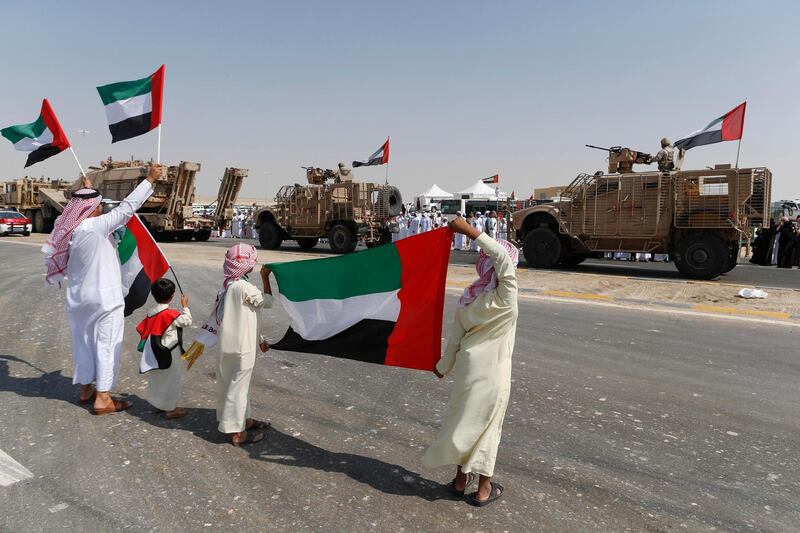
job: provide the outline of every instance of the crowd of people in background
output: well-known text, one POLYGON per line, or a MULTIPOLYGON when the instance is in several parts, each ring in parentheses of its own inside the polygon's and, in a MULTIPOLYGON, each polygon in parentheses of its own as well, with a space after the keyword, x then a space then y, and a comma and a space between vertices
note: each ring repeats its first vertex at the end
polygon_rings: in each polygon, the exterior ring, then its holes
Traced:
POLYGON ((780 268, 790 268, 794 266, 800 267, 800 215, 793 222, 788 216, 782 216, 778 224, 772 218, 768 227, 759 228, 756 233, 756 237, 753 243, 753 253, 750 263, 765 266, 776 266, 780 268))
MULTIPOLYGON (((411 212, 397 216, 394 221, 398 227, 398 231, 393 233, 392 241, 397 241, 408 237, 447 226, 449 221, 446 215, 440 212, 411 212)), ((476 212, 464 213, 457 211, 454 218, 465 220, 467 224, 497 240, 507 240, 509 226, 507 218, 500 215, 495 211, 476 212)), ((478 252, 480 248, 476 243, 463 234, 455 234, 453 241, 453 249, 460 250, 478 252)))
POLYGON ((212 233, 212 236, 216 237, 245 239, 254 239, 258 237, 255 228, 252 216, 252 212, 244 210, 234 210, 232 218, 228 226, 220 228, 212 233))

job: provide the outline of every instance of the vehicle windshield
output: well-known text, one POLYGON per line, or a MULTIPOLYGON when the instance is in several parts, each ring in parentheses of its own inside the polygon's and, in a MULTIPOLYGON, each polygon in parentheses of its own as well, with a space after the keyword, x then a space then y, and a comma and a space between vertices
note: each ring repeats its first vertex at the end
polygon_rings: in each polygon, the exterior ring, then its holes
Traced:
POLYGON ((22 219, 26 218, 21 214, 16 212, 10 212, 0 211, 0 219, 22 219))

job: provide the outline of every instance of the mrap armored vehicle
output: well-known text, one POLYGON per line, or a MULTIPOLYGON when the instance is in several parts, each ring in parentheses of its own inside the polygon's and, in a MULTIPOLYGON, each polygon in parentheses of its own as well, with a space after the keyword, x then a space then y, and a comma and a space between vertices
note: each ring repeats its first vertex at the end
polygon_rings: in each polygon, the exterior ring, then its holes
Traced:
POLYGON ((352 181, 352 172, 341 165, 338 171, 313 167, 303 167, 306 171, 307 185, 298 184, 280 187, 275 199, 275 204, 255 211, 253 215, 255 226, 258 231, 260 245, 265 249, 278 249, 284 240, 295 240, 302 249, 313 249, 318 243, 320 238, 327 238, 331 250, 335 253, 348 253, 354 251, 358 242, 362 241, 369 247, 391 242, 392 218, 400 214, 403 206, 400 191, 392 186, 352 181))
MULTIPOLYGON (((216 210, 212 217, 193 213, 196 174, 200 169, 200 163, 183 161, 178 165, 162 165, 162 175, 154 185, 154 193, 138 211, 138 215, 149 228, 158 241, 183 240, 207 241, 211 235, 212 229, 226 226, 232 218, 234 204, 243 181, 249 172, 245 169, 227 168, 221 181, 216 202, 216 210)), ((118 161, 103 161, 99 167, 91 167, 87 176, 104 198, 118 201, 123 199, 146 177, 150 164, 140 160, 118 161)))
POLYGON ((20 179, 7 181, 2 184, 2 194, 0 194, 0 207, 6 207, 14 209, 32 221, 32 231, 39 233, 49 233, 53 228, 54 221, 63 211, 70 189, 74 187, 74 181, 66 180, 25 177, 20 179))
POLYGON ((717 165, 712 169, 632 172, 632 164, 649 162, 647 155, 630 150, 619 154, 610 153, 609 173, 579 174, 554 202, 527 208, 513 213, 513 227, 528 265, 535 268, 577 265, 590 256, 606 252, 668 253, 685 278, 712 279, 736 267, 740 244, 748 240, 754 227, 768 224, 772 175, 768 168, 733 168, 729 165, 717 165))

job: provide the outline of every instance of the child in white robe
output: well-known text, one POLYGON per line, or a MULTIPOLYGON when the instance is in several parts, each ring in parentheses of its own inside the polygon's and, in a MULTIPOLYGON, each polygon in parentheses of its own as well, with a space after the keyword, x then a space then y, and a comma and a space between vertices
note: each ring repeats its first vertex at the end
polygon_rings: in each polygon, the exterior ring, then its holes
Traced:
POLYGON ((183 352, 182 339, 182 328, 192 325, 192 317, 188 305, 188 296, 182 293, 180 301, 182 312, 168 307, 175 294, 175 284, 169 279, 162 278, 155 281, 151 288, 151 293, 157 304, 148 312, 147 316, 137 327, 141 340, 139 348, 142 353, 140 364, 140 373, 146 373, 148 380, 147 400, 155 409, 163 414, 165 419, 171 420, 186 416, 186 410, 178 406, 182 388, 181 381, 186 368, 186 362, 180 357, 183 352))

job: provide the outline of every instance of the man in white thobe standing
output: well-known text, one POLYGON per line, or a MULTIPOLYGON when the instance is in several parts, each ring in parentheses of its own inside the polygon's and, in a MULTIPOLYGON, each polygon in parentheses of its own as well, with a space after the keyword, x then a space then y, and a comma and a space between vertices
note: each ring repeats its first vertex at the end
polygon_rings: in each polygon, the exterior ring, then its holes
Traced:
POLYGON ((432 227, 432 221, 429 214, 424 213, 422 217, 420 231, 422 233, 426 232, 431 231, 432 227))
POLYGON ((83 180, 84 188, 74 193, 42 250, 46 256, 46 284, 58 284, 67 278, 66 313, 72 336, 72 352, 74 365, 73 384, 82 384, 79 401, 86 404, 94 397, 94 414, 101 415, 122 411, 131 406, 129 402, 112 398, 110 392, 115 384, 122 345, 124 321, 124 301, 119 259, 113 232, 124 226, 153 192, 153 184, 162 174, 161 165, 151 165, 146 180, 139 184, 115 209, 103 215, 100 193, 92 188, 88 177, 83 180))
POLYGON ((420 231, 421 220, 420 215, 417 211, 411 218, 409 224, 409 230, 408 234, 411 236, 418 234, 420 231))
MULTIPOLYGON (((463 250, 464 246, 464 240, 465 236, 461 233, 455 233, 454 238, 454 250, 463 250)), ((457 210, 456 215, 456 219, 462 219, 463 217, 461 212, 457 210)))

